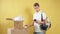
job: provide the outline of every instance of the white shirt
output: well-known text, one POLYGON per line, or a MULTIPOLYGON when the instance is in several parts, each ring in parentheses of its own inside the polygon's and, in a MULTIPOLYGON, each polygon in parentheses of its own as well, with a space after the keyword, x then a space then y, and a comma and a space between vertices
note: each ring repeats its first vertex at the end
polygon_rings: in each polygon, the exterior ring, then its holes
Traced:
MULTIPOLYGON (((46 19, 46 15, 41 9, 39 12, 35 12, 33 16, 33 20, 36 19, 37 20, 41 20, 41 12, 43 16, 43 19, 46 19)), ((38 32, 42 32, 41 28, 40 30, 40 25, 39 24, 34 22, 34 28, 35 30, 33 31, 38 32)))

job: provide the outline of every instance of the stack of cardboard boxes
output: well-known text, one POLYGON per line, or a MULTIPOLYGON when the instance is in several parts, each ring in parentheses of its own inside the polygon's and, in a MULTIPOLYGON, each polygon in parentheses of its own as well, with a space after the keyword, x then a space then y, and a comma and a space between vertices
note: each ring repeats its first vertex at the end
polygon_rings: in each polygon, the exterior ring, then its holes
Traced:
POLYGON ((14 28, 8 28, 8 34, 29 34, 29 33, 28 29, 24 29, 23 24, 23 20, 24 22, 23 18, 20 17, 22 16, 19 16, 13 19, 14 21, 14 28))

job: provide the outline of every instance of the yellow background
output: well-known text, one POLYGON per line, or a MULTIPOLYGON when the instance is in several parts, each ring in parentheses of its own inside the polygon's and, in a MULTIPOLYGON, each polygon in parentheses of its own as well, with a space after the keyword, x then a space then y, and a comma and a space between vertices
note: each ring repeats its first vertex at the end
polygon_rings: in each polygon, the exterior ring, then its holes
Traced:
MULTIPOLYGON (((7 29, 9 28, 13 28, 14 24, 13 26, 13 21, 6 20, 7 17, 13 18, 17 16, 22 15, 24 17, 25 21, 24 20, 24 25, 27 24, 29 25, 32 24, 32 16, 34 12, 33 5, 36 1, 37 2, 40 4, 40 9, 44 11, 44 13, 45 11, 47 15, 50 19, 51 20, 51 24, 52 24, 50 29, 45 33, 50 34, 60 34, 60 0, 0 0, 0 34, 7 34, 7 29)), ((30 29, 29 27, 30 34, 34 33, 33 32, 33 27, 31 27, 30 29)))

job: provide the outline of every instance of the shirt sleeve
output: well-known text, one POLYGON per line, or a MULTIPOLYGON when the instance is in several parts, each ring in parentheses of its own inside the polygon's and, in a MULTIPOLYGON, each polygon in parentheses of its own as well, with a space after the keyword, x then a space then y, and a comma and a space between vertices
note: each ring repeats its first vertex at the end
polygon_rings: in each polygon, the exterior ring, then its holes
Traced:
POLYGON ((33 16, 33 20, 36 19, 36 15, 34 13, 33 16))
POLYGON ((43 12, 43 19, 46 19, 46 13, 43 12))

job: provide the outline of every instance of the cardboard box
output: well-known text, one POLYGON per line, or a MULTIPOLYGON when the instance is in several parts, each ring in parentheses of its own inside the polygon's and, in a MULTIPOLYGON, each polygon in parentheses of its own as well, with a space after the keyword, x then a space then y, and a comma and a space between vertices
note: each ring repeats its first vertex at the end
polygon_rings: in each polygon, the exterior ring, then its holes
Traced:
POLYGON ((14 21, 14 28, 19 29, 23 29, 23 22, 21 21, 14 21))
POLYGON ((29 34, 29 31, 28 30, 23 28, 23 21, 24 21, 22 17, 21 16, 17 16, 19 17, 13 18, 14 24, 14 28, 9 28, 8 30, 8 34, 29 34))
POLYGON ((17 28, 16 30, 12 30, 11 34, 29 34, 28 30, 23 29, 19 30, 17 28))
POLYGON ((18 16, 14 18, 7 18, 7 20, 13 20, 14 22, 14 28, 21 29, 23 29, 23 22, 24 20, 22 16, 18 16))
POLYGON ((18 16, 18 17, 13 18, 14 24, 14 28, 21 29, 23 29, 23 24, 24 20, 22 16, 18 16))
POLYGON ((8 29, 8 34, 29 34, 29 31, 26 29, 8 29))

